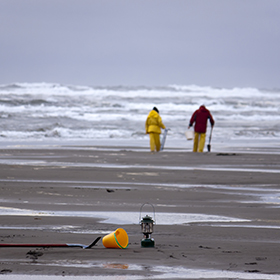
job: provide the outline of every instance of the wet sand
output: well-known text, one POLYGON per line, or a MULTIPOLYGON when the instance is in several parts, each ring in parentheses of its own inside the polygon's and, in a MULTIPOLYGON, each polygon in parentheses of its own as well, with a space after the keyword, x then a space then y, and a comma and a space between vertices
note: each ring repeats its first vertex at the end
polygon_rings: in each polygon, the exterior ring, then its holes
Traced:
MULTIPOLYGON (((172 271, 175 278, 180 276, 180 268, 213 271, 227 272, 244 273, 244 279, 273 279, 280 276, 280 221, 279 217, 280 195, 279 177, 280 171, 280 155, 259 153, 221 153, 215 152, 199 154, 172 149, 155 154, 150 154, 147 148, 85 147, 64 146, 44 149, 0 149, 0 187, 1 191, 0 204, 0 243, 19 243, 23 244, 36 243, 75 243, 90 244, 96 237, 105 235, 120 227, 126 230, 130 239, 128 249, 106 249, 100 240, 92 249, 70 248, 28 248, 24 247, 8 248, 0 247, 0 277, 17 274, 71 276, 123 275, 127 279, 141 275, 150 280, 163 272, 162 266, 172 271), (140 243, 142 238, 138 217, 141 207, 144 203, 154 204, 156 224, 154 230, 155 248, 141 248, 140 243), (98 212, 121 217, 109 221, 93 214, 98 212), (190 214, 191 220, 179 219, 178 213, 190 214), (128 219, 132 212, 135 218, 134 222, 128 219), (229 219, 219 220, 220 215, 229 219), (171 218, 167 219, 167 213, 171 213, 171 218)), ((153 214, 151 206, 147 204, 142 208, 142 214, 153 214)), ((166 274, 162 274, 162 279, 166 279, 166 274)))

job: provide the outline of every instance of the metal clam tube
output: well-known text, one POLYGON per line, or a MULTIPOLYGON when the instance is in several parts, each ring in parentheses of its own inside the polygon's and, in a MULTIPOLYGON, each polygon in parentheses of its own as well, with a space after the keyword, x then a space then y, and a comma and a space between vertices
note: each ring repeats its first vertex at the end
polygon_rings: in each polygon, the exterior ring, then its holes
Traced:
POLYGON ((90 245, 76 244, 47 244, 43 243, 33 244, 0 244, 0 247, 77 247, 81 248, 88 249, 94 246, 101 238, 102 237, 97 237, 90 245))
POLYGON ((0 247, 72 247, 71 244, 0 244, 0 247))

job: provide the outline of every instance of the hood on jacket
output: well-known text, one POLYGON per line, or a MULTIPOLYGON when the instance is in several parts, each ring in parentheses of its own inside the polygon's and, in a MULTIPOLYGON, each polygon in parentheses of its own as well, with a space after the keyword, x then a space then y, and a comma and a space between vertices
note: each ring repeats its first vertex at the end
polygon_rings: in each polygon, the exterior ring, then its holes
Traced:
POLYGON ((199 111, 208 111, 205 106, 206 105, 201 105, 199 109, 199 111))
POLYGON ((150 111, 149 115, 147 116, 153 118, 157 118, 159 116, 158 112, 155 111, 155 110, 151 110, 153 111, 150 111))
POLYGON ((153 110, 157 112, 158 114, 159 112, 159 111, 156 106, 155 108, 154 106, 153 110))

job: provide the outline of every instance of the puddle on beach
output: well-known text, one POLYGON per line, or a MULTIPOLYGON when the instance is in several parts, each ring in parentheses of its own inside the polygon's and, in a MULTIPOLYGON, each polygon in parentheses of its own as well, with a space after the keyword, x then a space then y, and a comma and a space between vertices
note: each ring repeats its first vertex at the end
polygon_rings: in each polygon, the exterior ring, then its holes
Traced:
POLYGON ((275 169, 279 166, 272 166, 275 168, 260 168, 261 165, 257 165, 256 168, 251 168, 254 166, 249 166, 243 165, 242 167, 238 166, 234 167, 235 166, 227 166, 229 167, 217 165, 201 166, 167 166, 159 165, 155 166, 145 165, 129 165, 117 164, 95 163, 69 162, 50 162, 42 160, 34 160, 12 159, 0 159, 0 164, 11 165, 27 165, 39 167, 61 167, 65 168, 70 167, 79 167, 102 168, 130 169, 131 168, 145 170, 143 169, 166 170, 194 170, 215 171, 219 172, 220 171, 243 172, 250 172, 273 173, 279 173, 279 169, 275 169))
MULTIPOLYGON (((81 217, 94 218, 101 219, 100 223, 114 224, 119 225, 135 224, 139 224, 140 219, 139 212, 109 211, 37 211, 33 210, 23 209, 8 207, 0 207, 0 216, 36 216, 41 217, 45 216, 68 217, 81 217)), ((157 225, 164 225, 183 224, 207 222, 247 222, 250 220, 241 219, 230 217, 214 215, 181 213, 161 213, 156 214, 155 220, 157 225)))
MULTIPOLYGON (((279 230, 280 228, 280 226, 266 225, 247 225, 249 224, 244 225, 238 224, 240 225, 226 224, 219 224, 215 225, 210 225, 213 227, 229 227, 234 228, 232 227, 239 228, 253 228, 258 229, 256 228, 267 229, 275 229, 279 230)), ((278 244, 278 241, 277 242, 278 244)))
POLYGON ((195 184, 161 183, 150 183, 129 181, 125 182, 88 181, 60 180, 33 180, 11 179, 0 179, 0 182, 26 183, 37 183, 60 184, 65 184, 67 188, 106 188, 114 186, 115 189, 131 189, 131 186, 148 186, 172 188, 204 188, 224 190, 246 191, 269 192, 279 192, 278 185, 274 184, 258 184, 242 186, 243 185, 225 185, 195 184))
POLYGON ((26 280, 61 280, 66 278, 70 280, 122 280, 160 279, 249 279, 260 279, 264 280, 269 279, 274 280, 279 279, 279 275, 245 272, 237 272, 221 270, 199 269, 190 269, 183 267, 155 266, 115 263, 94 263, 85 261, 83 262, 58 262, 46 264, 30 264, 38 266, 43 265, 65 267, 90 268, 95 268, 104 269, 104 275, 92 276, 73 276, 63 275, 59 276, 55 275, 50 276, 42 275, 0 275, 0 279, 17 280, 17 279, 26 280), (142 273, 148 273, 148 276, 137 275, 137 272, 142 273), (115 269, 115 275, 106 276, 106 272, 111 274, 115 269), (126 271, 126 274, 121 273, 117 274, 120 270, 126 271))
MULTIPOLYGON (((91 189, 103 189, 114 188, 114 190, 130 190, 138 187, 139 186, 152 186, 156 188, 164 188, 169 190, 197 188, 198 189, 210 189, 231 194, 229 191, 232 191, 232 194, 237 195, 242 194, 243 196, 247 196, 251 198, 255 197, 257 199, 247 200, 249 201, 241 200, 237 201, 240 203, 263 203, 268 205, 272 207, 280 207, 280 192, 277 185, 273 184, 258 184, 242 186, 243 185, 211 185, 205 184, 201 185, 191 184, 162 183, 140 183, 131 181, 129 182, 84 181, 76 181, 54 180, 28 180, 6 179, 0 179, 0 182, 29 183, 38 183, 57 184, 61 184, 68 188, 91 189)), ((15 201, 0 198, 0 202, 13 202, 15 201)), ((64 203, 57 203, 57 205, 67 205, 64 203)), ((173 207, 175 206, 169 205, 165 205, 165 207, 173 207)), ((29 201, 22 201, 22 203, 29 203, 29 201)))
MULTIPOLYGON (((260 203, 268 204, 275 207, 279 207, 280 205, 280 192, 275 190, 274 192, 272 191, 267 191, 267 193, 259 194, 260 193, 254 194, 251 193, 248 195, 258 197, 260 203)), ((252 201, 248 201, 248 203, 252 203, 252 201)), ((256 201, 254 200, 253 200, 254 202, 256 201)))
MULTIPOLYGON (((93 211, 89 212, 81 211, 72 212, 58 211, 38 211, 23 209, 4 207, 0 207, 0 215, 17 216, 39 216, 43 217, 45 216, 68 217, 80 217, 97 218, 101 219, 100 223, 104 223, 120 225, 135 224, 139 224, 139 212, 105 212, 93 211)), ((242 223, 251 222, 250 220, 215 215, 176 213, 157 213, 155 221, 157 225, 187 225, 191 223, 203 224, 206 223, 208 227, 210 222, 212 227, 237 227, 258 228, 275 229, 279 230, 280 226, 245 224, 242 223), (235 223, 241 223, 239 224, 233 224, 235 223)), ((1 230, 9 230, 13 229, 18 230, 37 230, 54 231, 77 234, 107 234, 111 231, 103 231, 95 230, 69 225, 55 226, 51 225, 37 226, 36 227, 30 226, 13 226, 1 225, 1 230)))

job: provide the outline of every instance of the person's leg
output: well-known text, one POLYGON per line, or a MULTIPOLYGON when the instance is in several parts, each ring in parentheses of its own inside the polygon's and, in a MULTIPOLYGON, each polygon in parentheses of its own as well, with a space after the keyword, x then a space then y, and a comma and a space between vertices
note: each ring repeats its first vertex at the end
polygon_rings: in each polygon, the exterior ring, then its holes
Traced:
POLYGON ((149 133, 150 141, 150 148, 151 152, 154 152, 155 150, 155 141, 154 137, 155 133, 149 133))
POLYGON ((156 133, 154 134, 154 138, 156 149, 156 151, 159 152, 160 150, 161 145, 160 142, 160 134, 156 133))
POLYGON ((197 152, 198 146, 199 137, 199 133, 195 132, 194 136, 193 147, 193 152, 197 152))
POLYGON ((204 147, 205 143, 206 133, 201 133, 200 136, 198 148, 198 152, 203 152, 204 147))

